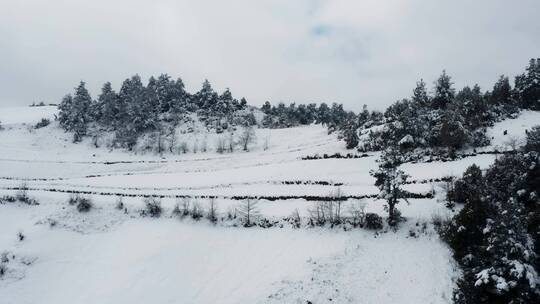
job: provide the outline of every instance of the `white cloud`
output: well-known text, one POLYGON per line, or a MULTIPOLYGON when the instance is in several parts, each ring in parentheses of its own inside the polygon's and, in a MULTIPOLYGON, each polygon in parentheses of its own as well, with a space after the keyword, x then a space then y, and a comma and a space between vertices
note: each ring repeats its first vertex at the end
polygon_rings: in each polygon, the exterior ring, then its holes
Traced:
POLYGON ((88 1, 28 0, 1 4, 0 21, 0 105, 11 103, 25 104, 41 100, 56 102, 83 78, 96 94, 102 83, 109 80, 118 87, 122 80, 136 72, 145 77, 163 72, 182 77, 191 91, 197 90, 204 78, 208 78, 219 91, 229 86, 236 96, 246 96, 253 104, 260 104, 266 100, 303 102, 334 101, 342 102, 349 108, 358 110, 364 102, 373 108, 381 108, 398 99, 409 95, 416 80, 422 77, 430 83, 445 67, 459 85, 477 82, 487 89, 501 73, 513 75, 521 71, 529 58, 540 55, 540 24, 535 17, 540 5, 537 1, 410 1, 299 0, 163 1, 88 1))

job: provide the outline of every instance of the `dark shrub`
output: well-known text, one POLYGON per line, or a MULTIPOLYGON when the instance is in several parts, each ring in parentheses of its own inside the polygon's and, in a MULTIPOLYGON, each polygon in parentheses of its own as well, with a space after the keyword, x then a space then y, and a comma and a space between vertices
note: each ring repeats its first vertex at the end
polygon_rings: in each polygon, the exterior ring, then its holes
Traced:
POLYGON ((80 212, 87 212, 91 210, 93 206, 91 200, 88 198, 83 197, 79 197, 78 199, 77 206, 77 210, 80 212))
POLYGON ((124 205, 122 197, 119 197, 117 200, 115 208, 118 210, 122 210, 124 209, 124 205))
POLYGON ((45 118, 42 118, 41 121, 40 121, 33 127, 36 129, 42 128, 48 126, 50 124, 50 120, 45 118))
POLYGON ((74 194, 71 194, 68 200, 68 204, 73 205, 77 204, 79 199, 79 196, 74 194))
POLYGON ((172 212, 172 216, 175 217, 180 217, 182 214, 182 210, 181 212, 180 207, 178 203, 177 203, 173 209, 172 212))
POLYGON ((149 197, 144 199, 145 204, 147 209, 143 210, 142 215, 146 216, 155 217, 160 217, 161 213, 162 213, 161 200, 158 198, 153 197, 149 197))
POLYGON ((454 184, 447 193, 447 199, 449 202, 466 203, 470 201, 479 199, 478 195, 479 191, 482 186, 483 182, 482 171, 477 165, 473 164, 467 168, 463 174, 462 178, 455 181, 454 184))
POLYGON ((0 203, 7 202, 13 203, 14 202, 17 200, 16 197, 9 195, 4 195, 4 196, 0 198, 0 203))
POLYGON ((365 220, 365 224, 366 228, 375 230, 382 229, 383 225, 383 222, 382 217, 375 213, 366 213, 365 220))
POLYGON ((203 210, 199 203, 197 202, 192 203, 191 216, 194 220, 198 220, 202 218, 203 216, 203 210))

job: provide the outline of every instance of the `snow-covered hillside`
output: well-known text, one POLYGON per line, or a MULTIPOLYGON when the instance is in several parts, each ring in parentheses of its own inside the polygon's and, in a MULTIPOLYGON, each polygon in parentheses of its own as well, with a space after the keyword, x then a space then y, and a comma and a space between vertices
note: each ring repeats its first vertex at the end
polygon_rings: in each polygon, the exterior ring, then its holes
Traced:
MULTIPOLYGON (((384 213, 383 202, 371 198, 357 199, 378 193, 369 171, 377 167, 378 152, 359 158, 335 158, 306 160, 302 157, 347 152, 343 143, 321 126, 310 126, 275 130, 257 129, 257 141, 249 152, 219 153, 213 151, 182 154, 139 154, 93 147, 89 139, 78 144, 71 143, 72 136, 63 132, 55 122, 36 130, 30 127, 44 117, 53 118, 56 110, 51 107, 0 108, 0 120, 5 129, 0 131, 0 195, 14 195, 23 183, 30 189, 29 195, 41 204, 32 207, 21 203, 0 204, 0 252, 6 252, 8 272, 0 281, 0 303, 307 303, 404 303, 450 303, 454 278, 458 275, 448 248, 440 241, 429 222, 436 216, 446 217, 453 215, 439 198, 442 185, 428 180, 448 176, 458 176, 473 162, 486 169, 497 156, 493 154, 478 155, 454 161, 404 164, 403 168, 416 183, 407 185, 406 189, 420 195, 435 192, 435 198, 412 199, 399 207, 407 221, 399 231, 374 232, 360 229, 346 230, 320 228, 245 228, 214 226, 206 221, 179 220, 169 216, 179 197, 191 197, 203 206, 209 204, 209 195, 216 198, 218 213, 222 215, 238 206, 240 196, 266 197, 258 203, 262 216, 278 220, 289 216, 297 210, 305 220, 314 203, 304 197, 327 197, 339 188, 344 195, 354 197, 346 202, 344 211, 359 203, 365 203, 367 212, 384 213), (143 208, 143 195, 163 195, 164 217, 157 219, 141 218, 138 211, 143 208), (88 213, 80 213, 67 203, 69 192, 89 193, 95 208, 88 213), (123 196, 124 211, 114 209, 119 196, 123 196), (18 232, 24 234, 24 240, 18 241, 18 232)), ((493 138, 491 149, 522 141, 527 128, 540 122, 540 112, 523 112, 518 119, 499 122, 488 132, 493 138)), ((215 134, 205 134, 198 138, 190 135, 193 141, 203 139, 212 147, 218 139, 215 134)))

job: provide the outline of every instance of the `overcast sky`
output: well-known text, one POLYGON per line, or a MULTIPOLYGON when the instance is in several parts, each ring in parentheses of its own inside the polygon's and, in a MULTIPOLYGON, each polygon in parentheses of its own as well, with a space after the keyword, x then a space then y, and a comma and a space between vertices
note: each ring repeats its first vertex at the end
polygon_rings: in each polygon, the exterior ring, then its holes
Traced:
POLYGON ((57 102, 81 80, 86 81, 94 98, 104 81, 111 81, 117 90, 124 78, 137 73, 144 78, 162 73, 182 78, 190 91, 197 91, 206 77, 219 92, 228 86, 236 97, 245 96, 251 104, 260 105, 266 100, 273 102, 342 102, 348 109, 359 110, 365 103, 371 108, 382 109, 397 99, 409 96, 417 80, 423 77, 430 85, 444 68, 453 78, 457 87, 478 82, 484 90, 490 87, 500 74, 515 75, 522 72, 530 57, 540 57, 540 0, 522 1, 494 0, 473 1, 293 0, 228 0, 156 1, 98 0, 86 1, 0 0, 0 107, 42 101, 57 102))

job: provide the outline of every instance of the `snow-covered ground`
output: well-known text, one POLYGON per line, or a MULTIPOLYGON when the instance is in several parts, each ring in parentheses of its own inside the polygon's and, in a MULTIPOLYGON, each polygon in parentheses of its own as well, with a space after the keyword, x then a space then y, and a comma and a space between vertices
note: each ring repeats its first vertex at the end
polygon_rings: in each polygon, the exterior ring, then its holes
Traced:
MULTIPOLYGON (((29 194, 40 202, 40 206, 29 206, 18 203, 0 204, 0 252, 8 252, 8 273, 0 281, 0 303, 307 303, 449 303, 454 279, 458 275, 448 250, 429 226, 414 237, 409 237, 409 230, 420 230, 434 216, 451 216, 452 212, 438 199, 411 199, 409 205, 402 203, 399 208, 408 220, 400 231, 380 233, 358 229, 343 231, 337 229, 247 228, 213 226, 206 222, 181 221, 168 215, 178 200, 174 196, 216 196, 218 212, 222 214, 240 204, 233 196, 291 196, 281 200, 260 200, 259 207, 262 215, 269 218, 287 217, 296 210, 305 218, 314 203, 300 198, 304 196, 327 196, 339 189, 348 196, 377 194, 369 171, 377 167, 377 152, 363 158, 302 160, 306 156, 349 152, 339 140, 319 125, 278 130, 257 129, 257 141, 248 152, 216 153, 213 147, 220 134, 183 134, 185 141, 207 142, 209 152, 181 154, 139 154, 93 147, 90 139, 78 144, 71 143, 71 135, 60 130, 55 122, 45 128, 35 129, 30 127, 44 117, 53 118, 56 111, 53 107, 27 107, 22 108, 0 108, 0 120, 5 129, 0 131, 0 195, 16 193, 11 189, 25 183, 31 190, 29 194), (124 197, 127 214, 114 208, 118 195, 162 195, 166 216, 159 219, 140 218, 137 213, 144 206, 140 197, 124 197), (94 209, 85 215, 67 204, 68 194, 54 191, 93 191, 94 209), (23 241, 17 240, 18 231, 26 235, 23 241)), ((408 163, 402 167, 416 181, 461 174, 472 162, 486 168, 497 156, 485 154, 450 162, 408 163)), ((524 130, 540 122, 539 112, 523 112, 518 119, 503 121, 488 131, 494 138, 491 148, 508 145, 508 141, 523 142, 524 130)), ((352 205, 365 203, 367 212, 384 213, 383 202, 369 198, 360 201, 353 198, 345 203, 345 213, 352 205)), ((440 190, 437 183, 418 183, 406 186, 409 191, 421 194, 440 190)), ((204 207, 208 199, 198 199, 204 207)))

